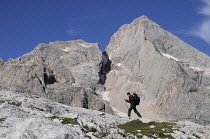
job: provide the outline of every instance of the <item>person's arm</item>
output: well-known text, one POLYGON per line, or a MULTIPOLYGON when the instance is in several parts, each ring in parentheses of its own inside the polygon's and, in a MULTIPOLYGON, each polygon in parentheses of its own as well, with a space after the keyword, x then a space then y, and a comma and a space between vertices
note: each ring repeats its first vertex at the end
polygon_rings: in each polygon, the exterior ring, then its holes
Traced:
POLYGON ((128 99, 124 99, 126 102, 130 103, 130 98, 128 99))

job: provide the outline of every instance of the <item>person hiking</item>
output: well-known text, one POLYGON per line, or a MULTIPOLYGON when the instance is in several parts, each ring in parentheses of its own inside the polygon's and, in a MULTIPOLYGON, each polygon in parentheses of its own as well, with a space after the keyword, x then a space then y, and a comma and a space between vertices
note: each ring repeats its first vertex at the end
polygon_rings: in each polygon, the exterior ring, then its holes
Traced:
POLYGON ((126 102, 130 103, 130 107, 128 109, 128 117, 132 116, 131 115, 132 108, 134 111, 137 115, 137 116, 141 118, 142 117, 138 111, 137 112, 135 100, 134 96, 129 93, 131 92, 128 92, 127 95, 129 99, 125 99, 126 102))

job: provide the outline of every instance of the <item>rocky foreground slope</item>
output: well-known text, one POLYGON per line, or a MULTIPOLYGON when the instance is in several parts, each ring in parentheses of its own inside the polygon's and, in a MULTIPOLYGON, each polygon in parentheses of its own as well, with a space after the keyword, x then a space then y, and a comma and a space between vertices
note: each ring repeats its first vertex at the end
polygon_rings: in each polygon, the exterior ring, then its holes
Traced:
MULTIPOLYGON (((202 126, 194 123, 188 122, 178 122, 172 125, 175 127, 165 127, 160 123, 161 127, 159 130, 155 122, 152 122, 149 126, 146 124, 141 124, 147 128, 147 132, 143 133, 143 129, 139 130, 143 127, 140 126, 131 134, 126 132, 118 126, 128 122, 135 119, 130 119, 126 117, 120 117, 116 115, 112 115, 94 110, 90 110, 82 108, 74 107, 69 106, 48 100, 37 96, 20 93, 9 91, 5 91, 1 90, 0 93, 0 138, 3 139, 58 139, 76 139, 91 138, 95 139, 99 138, 110 139, 112 138, 117 139, 135 138, 134 134, 136 134, 136 138, 141 137, 146 139, 159 137, 159 135, 164 136, 181 139, 194 138, 207 138, 210 136, 209 132, 210 128, 209 126, 202 126), (172 131, 168 131, 168 128, 173 129, 172 131), (156 133, 158 130, 161 134, 156 133), (149 129, 152 131, 148 133, 149 129), (155 132, 156 134, 152 133, 155 132)), ((149 119, 140 119, 143 121, 149 121, 149 119)), ((129 128, 133 128, 130 125, 129 128)))

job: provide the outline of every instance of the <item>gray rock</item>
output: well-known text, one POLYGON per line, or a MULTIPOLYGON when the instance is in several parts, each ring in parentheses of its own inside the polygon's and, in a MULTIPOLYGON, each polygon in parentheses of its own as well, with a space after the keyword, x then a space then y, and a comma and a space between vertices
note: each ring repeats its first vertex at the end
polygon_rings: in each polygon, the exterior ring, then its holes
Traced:
POLYGON ((2 58, 0 56, 0 69, 3 64, 4 66, 4 62, 2 58))
POLYGON ((111 92, 111 97, 113 97, 111 104, 116 106, 116 100, 125 97, 127 92, 137 92, 142 98, 140 111, 143 115, 158 118, 163 118, 169 120, 185 120, 187 119, 199 123, 206 124, 210 124, 210 115, 209 111, 210 101, 210 71, 209 73, 210 65, 210 58, 206 55, 187 44, 172 34, 163 29, 157 24, 152 21, 145 16, 136 19, 130 24, 123 25, 112 37, 110 42, 106 49, 108 55, 112 63, 112 69, 107 76, 107 79, 105 84, 106 90, 111 92))
POLYGON ((2 58, 0 56, 0 63, 3 63, 4 62, 2 58))
POLYGON ((0 89, 7 89, 19 92, 23 92, 49 98, 56 101, 74 106, 94 109, 103 111, 108 110, 109 113, 113 113, 111 107, 107 105, 105 110, 105 103, 99 98, 95 92, 96 89, 100 89, 102 87, 99 83, 100 78, 99 74, 101 69, 102 54, 97 43, 88 43, 82 40, 76 40, 74 41, 62 41, 52 42, 48 44, 39 44, 34 50, 29 53, 22 56, 16 59, 10 60, 2 65, 0 69, 0 89))
POLYGON ((10 91, 0 90, 0 102, 2 103, 0 106, 0 138, 14 139, 15 138, 37 138, 50 139, 54 138, 59 139, 70 139, 74 138, 79 139, 86 139, 89 137, 97 139, 100 138, 121 138, 126 139, 126 134, 124 130, 118 128, 117 125, 125 123, 132 120, 126 117, 120 117, 102 112, 94 110, 87 109, 69 106, 55 102, 39 97, 32 95, 29 98, 29 94, 17 93, 10 91), (62 123, 63 119, 68 119, 68 124, 62 123), (78 121, 74 124, 71 124, 71 120, 78 121), (19 107, 15 105, 14 104, 18 103, 22 104, 19 107))
MULTIPOLYGON (((69 106, 48 100, 37 96, 14 92, 1 90, 0 93, 0 139, 12 139, 27 138, 50 139, 54 138, 59 139, 78 139, 85 139, 89 138, 100 139, 127 139, 134 138, 136 139, 143 138, 135 136, 131 133, 126 133, 124 129, 120 129, 118 125, 126 123, 135 119, 126 117, 120 117, 116 115, 112 115, 94 110, 87 109, 69 106), (75 121, 74 124, 70 121, 75 121), (66 121, 66 123, 62 122, 66 121), (19 104, 21 105, 14 105, 19 104)), ((174 124, 173 129, 173 133, 169 133, 171 132, 165 129, 169 128, 163 125, 162 130, 164 134, 171 135, 176 139, 191 138, 207 138, 210 136, 209 129, 210 131, 210 126, 204 126, 187 121, 180 121, 175 123, 174 124)), ((151 122, 155 123, 159 121, 154 121, 150 119, 141 118, 140 120, 147 126, 146 123, 151 122)), ((146 139, 151 139, 151 136, 147 138, 148 133, 142 133, 141 130, 136 130, 133 132, 138 132, 146 139)), ((155 125, 149 127, 154 128, 155 125)), ((154 132, 149 134, 154 134, 154 132)))

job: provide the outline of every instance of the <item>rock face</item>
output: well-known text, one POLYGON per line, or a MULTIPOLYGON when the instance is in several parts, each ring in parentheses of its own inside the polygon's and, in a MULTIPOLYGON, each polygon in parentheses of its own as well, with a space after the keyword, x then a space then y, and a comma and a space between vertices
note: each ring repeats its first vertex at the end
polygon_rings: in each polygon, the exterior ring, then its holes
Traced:
POLYGON ((3 63, 4 62, 2 58, 0 56, 0 63, 3 63))
POLYGON ((171 120, 185 120, 187 119, 191 121, 203 124, 209 124, 210 122, 210 63, 210 58, 206 55, 197 50, 170 33, 163 29, 157 24, 152 21, 145 16, 141 16, 133 21, 131 24, 124 25, 113 35, 109 44, 106 49, 106 51, 112 63, 111 72, 107 75, 107 79, 105 84, 106 90, 110 92, 109 96, 113 99, 110 100, 112 106, 119 109, 126 109, 123 99, 126 95, 127 92, 137 92, 141 97, 140 111, 144 117, 145 116, 155 118, 171 120))
POLYGON ((163 29, 145 16, 136 19, 130 24, 124 25, 113 35, 109 44, 105 52, 101 52, 97 43, 88 43, 81 40, 52 42, 48 44, 40 44, 31 52, 16 59, 11 59, 5 63, 0 57, 0 90, 8 90, 36 95, 50 99, 55 101, 73 106, 86 108, 113 113, 112 109, 108 103, 103 101, 99 96, 101 91, 105 91, 109 95, 111 106, 116 109, 127 113, 127 109, 124 100, 127 92, 135 92, 141 96, 140 111, 143 117, 167 120, 188 120, 205 125, 210 123, 210 58, 184 42, 172 34, 163 29))
POLYGON ((76 40, 74 41, 62 41, 52 42, 48 44, 39 44, 34 50, 29 53, 22 56, 16 59, 11 59, 7 62, 0 61, 0 89, 7 89, 20 92, 41 96, 59 102, 74 106, 87 108, 104 111, 112 113, 112 109, 101 100, 94 91, 97 89, 104 88, 99 84, 100 80, 100 72, 102 64, 102 54, 97 43, 88 43, 81 40, 76 40))

